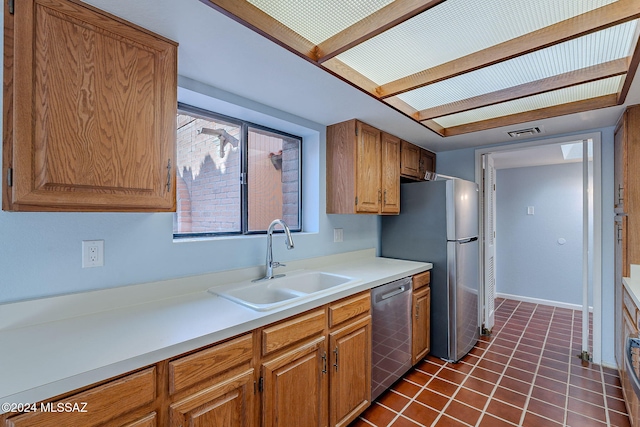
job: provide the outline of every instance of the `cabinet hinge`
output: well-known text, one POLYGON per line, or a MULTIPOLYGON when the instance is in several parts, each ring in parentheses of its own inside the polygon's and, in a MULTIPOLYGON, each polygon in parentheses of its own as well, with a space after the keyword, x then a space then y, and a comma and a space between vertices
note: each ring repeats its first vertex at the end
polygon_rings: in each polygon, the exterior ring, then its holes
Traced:
POLYGON ((13 185, 13 170, 12 168, 8 168, 7 171, 7 178, 6 176, 7 181, 7 185, 8 187, 12 187, 13 185))
POLYGON ((258 385, 258 388, 259 392, 263 392, 264 388, 264 377, 260 377, 258 385))
POLYGON ((12 16, 14 13, 15 8, 14 4, 14 0, 8 0, 8 6, 9 12, 12 16))
POLYGON ((241 174, 240 172, 240 184, 242 185, 246 185, 247 183, 247 177, 246 173, 242 172, 241 174))

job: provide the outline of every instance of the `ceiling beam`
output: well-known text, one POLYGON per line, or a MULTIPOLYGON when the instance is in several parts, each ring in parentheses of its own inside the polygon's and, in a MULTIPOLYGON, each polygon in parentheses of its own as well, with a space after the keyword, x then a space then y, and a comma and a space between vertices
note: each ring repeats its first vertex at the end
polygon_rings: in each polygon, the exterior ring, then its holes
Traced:
POLYGON ((417 118, 420 121, 462 112, 496 104, 565 88, 627 73, 631 57, 620 58, 620 59, 558 75, 489 93, 419 111, 417 118))
POLYGON ((322 63, 367 40, 372 38, 393 27, 445 1, 446 0, 396 0, 324 41, 318 45, 318 62, 322 63))
POLYGON ((316 53, 317 49, 314 44, 252 4, 245 0, 199 0, 203 3, 217 10, 226 16, 244 25, 283 47, 307 59, 315 61, 317 57, 316 53))
POLYGON ((456 59, 448 62, 387 83, 377 88, 378 95, 382 98, 393 96, 421 87, 501 62, 535 51, 617 25, 640 17, 640 2, 636 0, 619 0, 610 4, 538 30, 456 59))
POLYGON ((334 58, 326 62, 320 67, 329 71, 373 96, 377 98, 375 90, 378 85, 360 73, 336 58, 334 58))
POLYGON ((639 37, 640 33, 640 25, 636 29, 636 33, 634 38, 636 43, 630 62, 628 69, 627 75, 622 84, 618 94, 618 104, 620 105, 624 103, 632 82, 634 80, 638 66, 640 62, 640 41, 639 37))
POLYGON ((550 118, 565 115, 577 113, 609 107, 617 105, 617 93, 603 96, 545 108, 510 115, 451 127, 444 129, 444 137, 454 136, 479 131, 517 124, 550 118))
POLYGON ((383 100, 388 104, 407 115, 415 120, 418 120, 418 111, 398 97, 392 97, 383 100))

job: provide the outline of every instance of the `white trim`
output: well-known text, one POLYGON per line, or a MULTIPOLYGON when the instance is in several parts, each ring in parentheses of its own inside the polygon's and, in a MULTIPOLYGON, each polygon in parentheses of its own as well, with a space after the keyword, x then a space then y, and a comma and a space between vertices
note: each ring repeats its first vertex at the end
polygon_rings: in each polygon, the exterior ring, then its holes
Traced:
MULTIPOLYGON (((543 139, 532 140, 517 144, 506 144, 475 149, 475 181, 481 186, 482 180, 482 155, 503 151, 514 151, 542 145, 557 144, 588 139, 593 139, 593 185, 594 191, 593 204, 594 224, 593 289, 593 349, 592 362, 600 365, 602 356, 602 246, 602 159, 601 132, 590 132, 590 133, 543 139)), ((480 240, 484 241, 482 226, 483 215, 480 211, 479 222, 480 240)), ((484 274, 482 262, 480 262, 481 278, 484 274)), ((481 292, 484 285, 484 280, 482 280, 481 292)))
MULTIPOLYGON (((551 306, 555 307, 581 311, 583 306, 580 304, 575 304, 556 301, 537 298, 509 294, 501 293, 497 293, 496 296, 498 298, 513 300, 530 303, 551 306)), ((589 306, 589 312, 593 313, 595 307, 589 306)))

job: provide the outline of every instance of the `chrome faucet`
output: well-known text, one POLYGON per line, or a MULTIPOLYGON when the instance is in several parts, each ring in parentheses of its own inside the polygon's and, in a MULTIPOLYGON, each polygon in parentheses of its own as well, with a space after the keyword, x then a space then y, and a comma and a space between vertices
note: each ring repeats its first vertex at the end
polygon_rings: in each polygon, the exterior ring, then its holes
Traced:
POLYGON ((267 242, 266 265, 266 272, 264 277, 253 280, 253 282, 262 281, 284 276, 284 274, 274 275, 273 273, 273 269, 279 267, 286 265, 279 262, 273 261, 272 248, 272 237, 274 229, 277 224, 281 225, 286 235, 285 243, 288 250, 293 249, 294 245, 290 230, 284 221, 280 219, 276 219, 272 221, 267 230, 267 242))

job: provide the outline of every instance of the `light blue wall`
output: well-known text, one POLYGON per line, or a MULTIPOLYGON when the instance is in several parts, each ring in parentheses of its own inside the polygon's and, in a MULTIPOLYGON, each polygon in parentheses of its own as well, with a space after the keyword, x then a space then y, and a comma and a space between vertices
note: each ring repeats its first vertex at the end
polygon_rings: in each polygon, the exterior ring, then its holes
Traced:
POLYGON ((516 168, 498 170, 496 176, 497 195, 496 218, 498 223, 496 241, 496 291, 500 293, 582 305, 582 250, 583 244, 582 163, 567 164, 516 168), (528 206, 534 207, 534 215, 527 215, 528 206), (558 239, 566 239, 565 245, 558 244, 558 239))
MULTIPOLYGON (((139 213, 18 213, 0 211, 0 303, 48 296, 107 288, 258 265, 264 263, 266 240, 265 235, 244 237, 212 239, 194 242, 174 242, 172 238, 172 213, 145 214, 139 213), (98 268, 81 269, 81 241, 103 239, 105 243, 105 266, 98 268)), ((377 219, 375 215, 325 215, 325 130, 323 126, 215 88, 208 87, 186 79, 180 79, 181 86, 217 97, 208 99, 212 104, 226 110, 221 113, 246 116, 255 122, 269 126, 282 126, 293 133, 304 136, 303 147, 303 184, 308 191, 303 194, 305 229, 311 232, 294 235, 295 249, 287 251, 277 235, 274 239, 274 257, 280 261, 294 260, 377 247, 377 219), (344 242, 333 244, 333 228, 344 228, 344 242)), ((203 102, 203 98, 191 93, 190 101, 203 102)))

